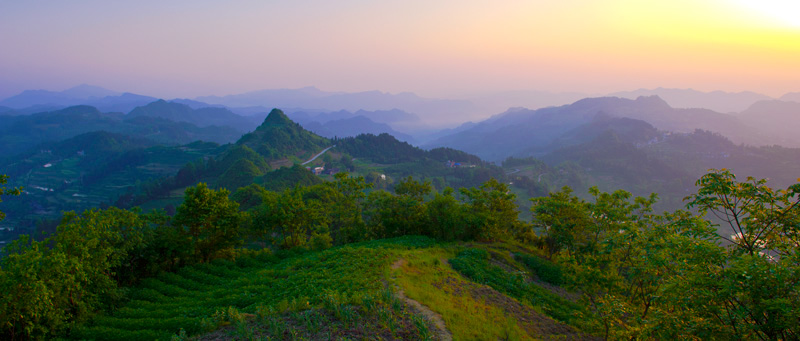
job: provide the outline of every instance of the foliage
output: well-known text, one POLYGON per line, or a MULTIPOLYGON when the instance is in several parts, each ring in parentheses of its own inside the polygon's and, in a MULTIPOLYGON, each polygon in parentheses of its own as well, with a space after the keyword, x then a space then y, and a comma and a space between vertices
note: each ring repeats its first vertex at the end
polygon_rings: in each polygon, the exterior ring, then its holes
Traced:
POLYGON ((467 223, 467 212, 468 208, 464 207, 460 201, 453 196, 454 190, 448 187, 441 193, 435 193, 434 198, 427 203, 427 207, 425 221, 427 228, 427 233, 431 236, 439 240, 451 241, 462 239, 469 239, 469 232, 466 227, 467 223))
POLYGON ((520 253, 514 253, 514 257, 518 259, 534 272, 535 275, 541 280, 554 285, 560 286, 565 284, 564 276, 561 267, 540 257, 527 255, 520 253))
POLYGON ((304 130, 298 123, 292 122, 280 109, 273 109, 265 119, 263 123, 253 132, 243 135, 236 144, 241 146, 245 146, 250 148, 267 159, 278 159, 295 155, 299 153, 307 153, 323 149, 330 144, 329 140, 304 130))
POLYGON ((800 302, 800 269, 797 265, 798 185, 791 186, 786 190, 772 191, 763 181, 750 178, 744 183, 737 182, 734 175, 726 170, 713 170, 698 181, 698 193, 687 198, 689 207, 713 214, 736 231, 735 237, 720 236, 708 221, 684 211, 654 215, 651 209, 657 197, 631 199, 628 192, 601 193, 595 188, 591 189, 594 202, 586 202, 573 197, 568 188, 547 198, 534 199, 534 220, 544 229, 557 263, 566 268, 570 287, 582 291, 584 301, 592 307, 595 324, 591 329, 610 338, 657 338, 792 339, 797 337, 800 302))
POLYGON ((91 210, 79 215, 67 213, 58 228, 58 234, 39 243, 24 236, 3 250, 6 255, 0 261, 0 289, 4 293, 0 298, 0 329, 5 338, 39 338, 62 331, 71 324, 85 319, 97 310, 109 307, 120 302, 123 292, 119 290, 119 281, 135 274, 129 268, 132 258, 136 257, 134 250, 142 244, 147 223, 134 213, 113 208, 106 210, 91 210))
POLYGON ((424 157, 425 153, 422 149, 412 146, 406 142, 401 142, 397 140, 389 134, 384 133, 379 135, 368 134, 364 134, 353 137, 348 137, 337 140, 336 149, 347 153, 353 156, 363 158, 368 158, 379 163, 391 163, 412 162, 420 159, 424 157))
MULTIPOLYGON (((20 188, 15 188, 9 189, 3 186, 0 186, 0 204, 2 201, 2 196, 5 195, 18 195, 22 192, 20 188)), ((0 174, 0 185, 3 185, 7 183, 8 176, 0 174)), ((0 213, 0 221, 2 221, 5 217, 5 212, 4 214, 1 210, 0 213)))
POLYGON ((800 184, 796 184, 785 190, 775 191, 766 186, 767 179, 757 180, 749 176, 745 182, 737 182, 735 175, 727 169, 710 172, 699 179, 696 184, 699 188, 697 193, 687 198, 689 208, 698 207, 701 213, 711 213, 718 219, 728 225, 734 234, 729 237, 722 234, 721 238, 737 246, 736 250, 741 250, 752 256, 764 252, 775 254, 784 257, 789 257, 795 254, 800 243, 800 230, 797 225, 800 221, 800 184))
MULTIPOLYGON (((173 219, 161 211, 146 214, 114 208, 65 214, 54 235, 41 242, 25 237, 8 246, 0 263, 0 324, 3 338, 53 338, 70 329, 72 338, 168 338, 182 329, 190 336, 231 321, 238 335, 253 335, 246 314, 270 311, 271 325, 279 324, 276 316, 303 324, 315 336, 325 318, 315 309, 330 309, 337 322, 352 323, 355 313, 376 318, 384 329, 395 333, 399 324, 414 325, 390 292, 382 292, 385 267, 404 250, 432 246, 433 239, 492 241, 516 239, 543 248, 550 261, 522 252, 528 246, 518 243, 498 251, 477 242, 450 252, 450 264, 457 272, 584 331, 612 339, 797 339, 800 311, 800 184, 773 191, 763 179, 740 182, 727 170, 712 171, 697 181, 698 192, 688 197, 688 207, 710 213, 733 229, 734 237, 720 236, 710 221, 686 211, 653 213, 658 196, 635 197, 628 191, 603 192, 592 186, 586 201, 575 196, 569 187, 532 201, 533 226, 519 220, 515 197, 506 184, 491 177, 478 188, 462 188, 458 198, 450 187, 436 194, 430 180, 401 179, 391 192, 375 189, 362 177, 339 173, 331 181, 274 192, 253 184, 241 189, 230 198, 228 190, 212 190, 204 182, 187 189, 173 219), (565 289, 579 294, 580 304, 559 296, 565 289), (523 264, 549 285, 530 280, 523 264), (245 242, 261 251, 239 248, 245 242), (249 211, 241 213, 238 201, 249 211), (91 319, 103 310, 110 313, 91 319), (331 294, 339 303, 330 305, 331 294), (387 297, 376 305, 379 294, 387 297), (403 237, 377 241, 371 239, 403 237)), ((424 323, 417 329, 424 335, 424 323)))
POLYGON ((408 297, 421 303, 442 316, 447 329, 451 333, 454 340, 501 339, 544 339, 547 337, 539 333, 529 333, 525 330, 531 325, 530 321, 523 320, 506 310, 505 306, 493 302, 484 293, 485 288, 463 278, 444 260, 454 258, 460 247, 448 244, 441 244, 423 249, 406 250, 401 256, 405 262, 397 269, 392 271, 392 276, 397 277, 398 283, 408 297))
POLYGON ((216 184, 218 188, 226 188, 235 189, 246 186, 252 183, 253 179, 261 174, 257 166, 250 161, 245 159, 239 159, 232 164, 217 180, 216 184))
POLYGON ((362 210, 366 196, 365 191, 372 188, 372 184, 368 184, 363 177, 350 177, 348 173, 337 173, 334 177, 336 181, 323 183, 323 186, 327 188, 330 195, 326 197, 324 203, 328 216, 328 227, 334 238, 337 244, 342 244, 366 240, 367 238, 366 226, 363 219, 362 210))
POLYGON ((507 234, 518 234, 525 228, 517 219, 518 212, 514 194, 510 192, 509 186, 492 178, 477 188, 461 188, 461 194, 465 197, 467 209, 470 213, 469 223, 472 237, 481 240, 496 240, 507 234))
POLYGON ((766 181, 748 177, 746 182, 737 182, 734 174, 726 169, 711 171, 697 181, 698 193, 687 198, 689 207, 698 207, 702 213, 710 212, 720 220, 729 225, 734 233, 732 237, 718 236, 732 245, 720 251, 720 261, 711 264, 710 271, 695 280, 692 292, 701 295, 700 299, 715 301, 715 310, 701 311, 705 315, 717 318, 722 325, 738 335, 768 339, 782 339, 797 338, 800 334, 797 323, 800 319, 800 268, 798 264, 800 253, 800 184, 795 184, 784 190, 773 190, 765 185, 766 181))
POLYGON ((257 184, 251 184, 247 186, 238 188, 231 196, 231 200, 239 203, 241 209, 246 211, 258 206, 264 202, 265 196, 269 196, 275 193, 267 190, 257 184))
POLYGON ((267 190, 280 192, 296 186, 310 186, 324 182, 320 178, 298 164, 291 167, 282 167, 267 173, 260 178, 260 183, 267 190))
POLYGON ((243 214, 239 212, 239 204, 228 198, 229 192, 224 189, 218 191, 209 189, 205 183, 201 183, 194 187, 186 188, 184 202, 177 208, 177 212, 173 220, 173 225, 183 228, 183 235, 190 240, 194 253, 201 261, 206 262, 213 258, 217 252, 235 247, 241 244, 241 224, 243 220, 243 214))
POLYGON ((243 319, 272 326, 271 337, 288 332, 285 320, 291 320, 299 328, 332 322, 319 315, 315 317, 316 312, 325 311, 333 315, 333 320, 354 325, 369 323, 371 333, 390 333, 408 318, 409 312, 383 287, 384 269, 393 261, 398 250, 431 246, 434 242, 425 237, 406 237, 345 246, 318 252, 280 252, 273 254, 268 251, 239 255, 236 262, 218 259, 210 263, 186 267, 173 274, 163 274, 132 289, 131 300, 111 314, 99 316, 72 329, 70 337, 80 339, 122 338, 151 337, 168 339, 182 329, 188 337, 204 333, 206 328, 230 323, 236 328, 243 319), (373 319, 381 322, 374 326, 373 319))
POLYGON ((409 177, 400 181, 395 188, 397 195, 393 195, 385 191, 376 191, 371 193, 367 199, 366 220, 373 238, 385 238, 406 235, 425 234, 425 206, 422 198, 431 191, 430 183, 426 182, 421 183, 409 177))
POLYGON ((490 264, 488 251, 481 249, 468 249, 461 252, 453 259, 449 260, 454 270, 479 283, 485 284, 497 290, 513 297, 527 301, 535 307, 541 307, 547 314, 555 319, 572 324, 579 324, 580 320, 577 315, 583 310, 580 306, 556 295, 537 285, 526 281, 522 273, 508 272, 497 266, 490 264))
POLYGON ((285 248, 291 248, 305 245, 307 240, 308 234, 322 228, 326 225, 322 220, 323 219, 318 204, 313 202, 307 202, 303 200, 301 190, 297 188, 293 190, 287 190, 280 196, 275 204, 266 214, 267 226, 272 226, 273 230, 277 233, 281 241, 280 245, 285 248))

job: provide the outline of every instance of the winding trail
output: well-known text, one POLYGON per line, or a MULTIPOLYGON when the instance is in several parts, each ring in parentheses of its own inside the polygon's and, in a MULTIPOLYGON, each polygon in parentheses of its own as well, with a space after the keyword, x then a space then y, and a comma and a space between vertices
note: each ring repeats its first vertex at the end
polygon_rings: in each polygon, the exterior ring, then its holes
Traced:
POLYGON ((305 165, 313 161, 322 155, 330 149, 336 146, 337 145, 333 145, 323 150, 319 153, 317 154, 307 161, 304 162, 300 164, 302 165, 305 165))
MULTIPOLYGON (((444 321, 441 315, 433 311, 426 306, 406 296, 401 288, 398 288, 398 291, 394 292, 396 297, 404 302, 416 312, 420 314, 433 323, 436 329, 436 334, 439 340, 448 341, 452 341, 452 334, 447 329, 444 321)), ((401 269, 407 262, 406 260, 401 258, 391 265, 391 269, 401 269)))

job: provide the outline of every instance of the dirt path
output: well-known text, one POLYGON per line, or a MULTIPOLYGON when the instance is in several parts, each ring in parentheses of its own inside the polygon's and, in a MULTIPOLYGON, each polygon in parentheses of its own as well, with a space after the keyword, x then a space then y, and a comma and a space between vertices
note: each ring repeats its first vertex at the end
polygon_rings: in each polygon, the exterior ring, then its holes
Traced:
MULTIPOLYGON (((452 341, 452 334, 447 329, 444 321, 441 315, 433 311, 421 303, 406 296, 401 288, 397 288, 399 289, 395 292, 395 296, 407 304, 414 312, 423 316, 434 324, 436 330, 435 332, 439 340, 448 341, 452 341)), ((392 264, 391 269, 401 269, 408 262, 402 258, 392 264)))

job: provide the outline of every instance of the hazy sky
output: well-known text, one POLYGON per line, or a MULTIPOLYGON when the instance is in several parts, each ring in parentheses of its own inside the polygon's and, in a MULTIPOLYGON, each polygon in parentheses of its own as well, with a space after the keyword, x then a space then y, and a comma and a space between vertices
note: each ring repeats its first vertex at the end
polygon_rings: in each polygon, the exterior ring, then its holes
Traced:
POLYGON ((467 93, 524 89, 600 93, 641 88, 667 87, 733 91, 751 90, 775 96, 800 89, 800 4, 796 1, 756 0, 567 0, 551 1, 395 0, 152 1, 22 1, 0 0, 0 99, 27 89, 62 90, 83 82, 111 89, 165 97, 189 97, 212 94, 222 95, 259 89, 315 86, 328 91, 380 90, 390 92, 410 91, 427 96, 452 97, 467 93))

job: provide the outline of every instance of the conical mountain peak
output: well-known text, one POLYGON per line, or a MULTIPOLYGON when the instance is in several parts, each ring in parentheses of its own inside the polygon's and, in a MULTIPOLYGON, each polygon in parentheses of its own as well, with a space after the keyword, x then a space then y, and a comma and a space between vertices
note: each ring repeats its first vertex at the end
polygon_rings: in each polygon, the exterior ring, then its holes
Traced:
POLYGON ((287 125, 293 123, 293 122, 282 110, 278 109, 272 109, 272 110, 265 119, 261 126, 274 126, 287 125))

